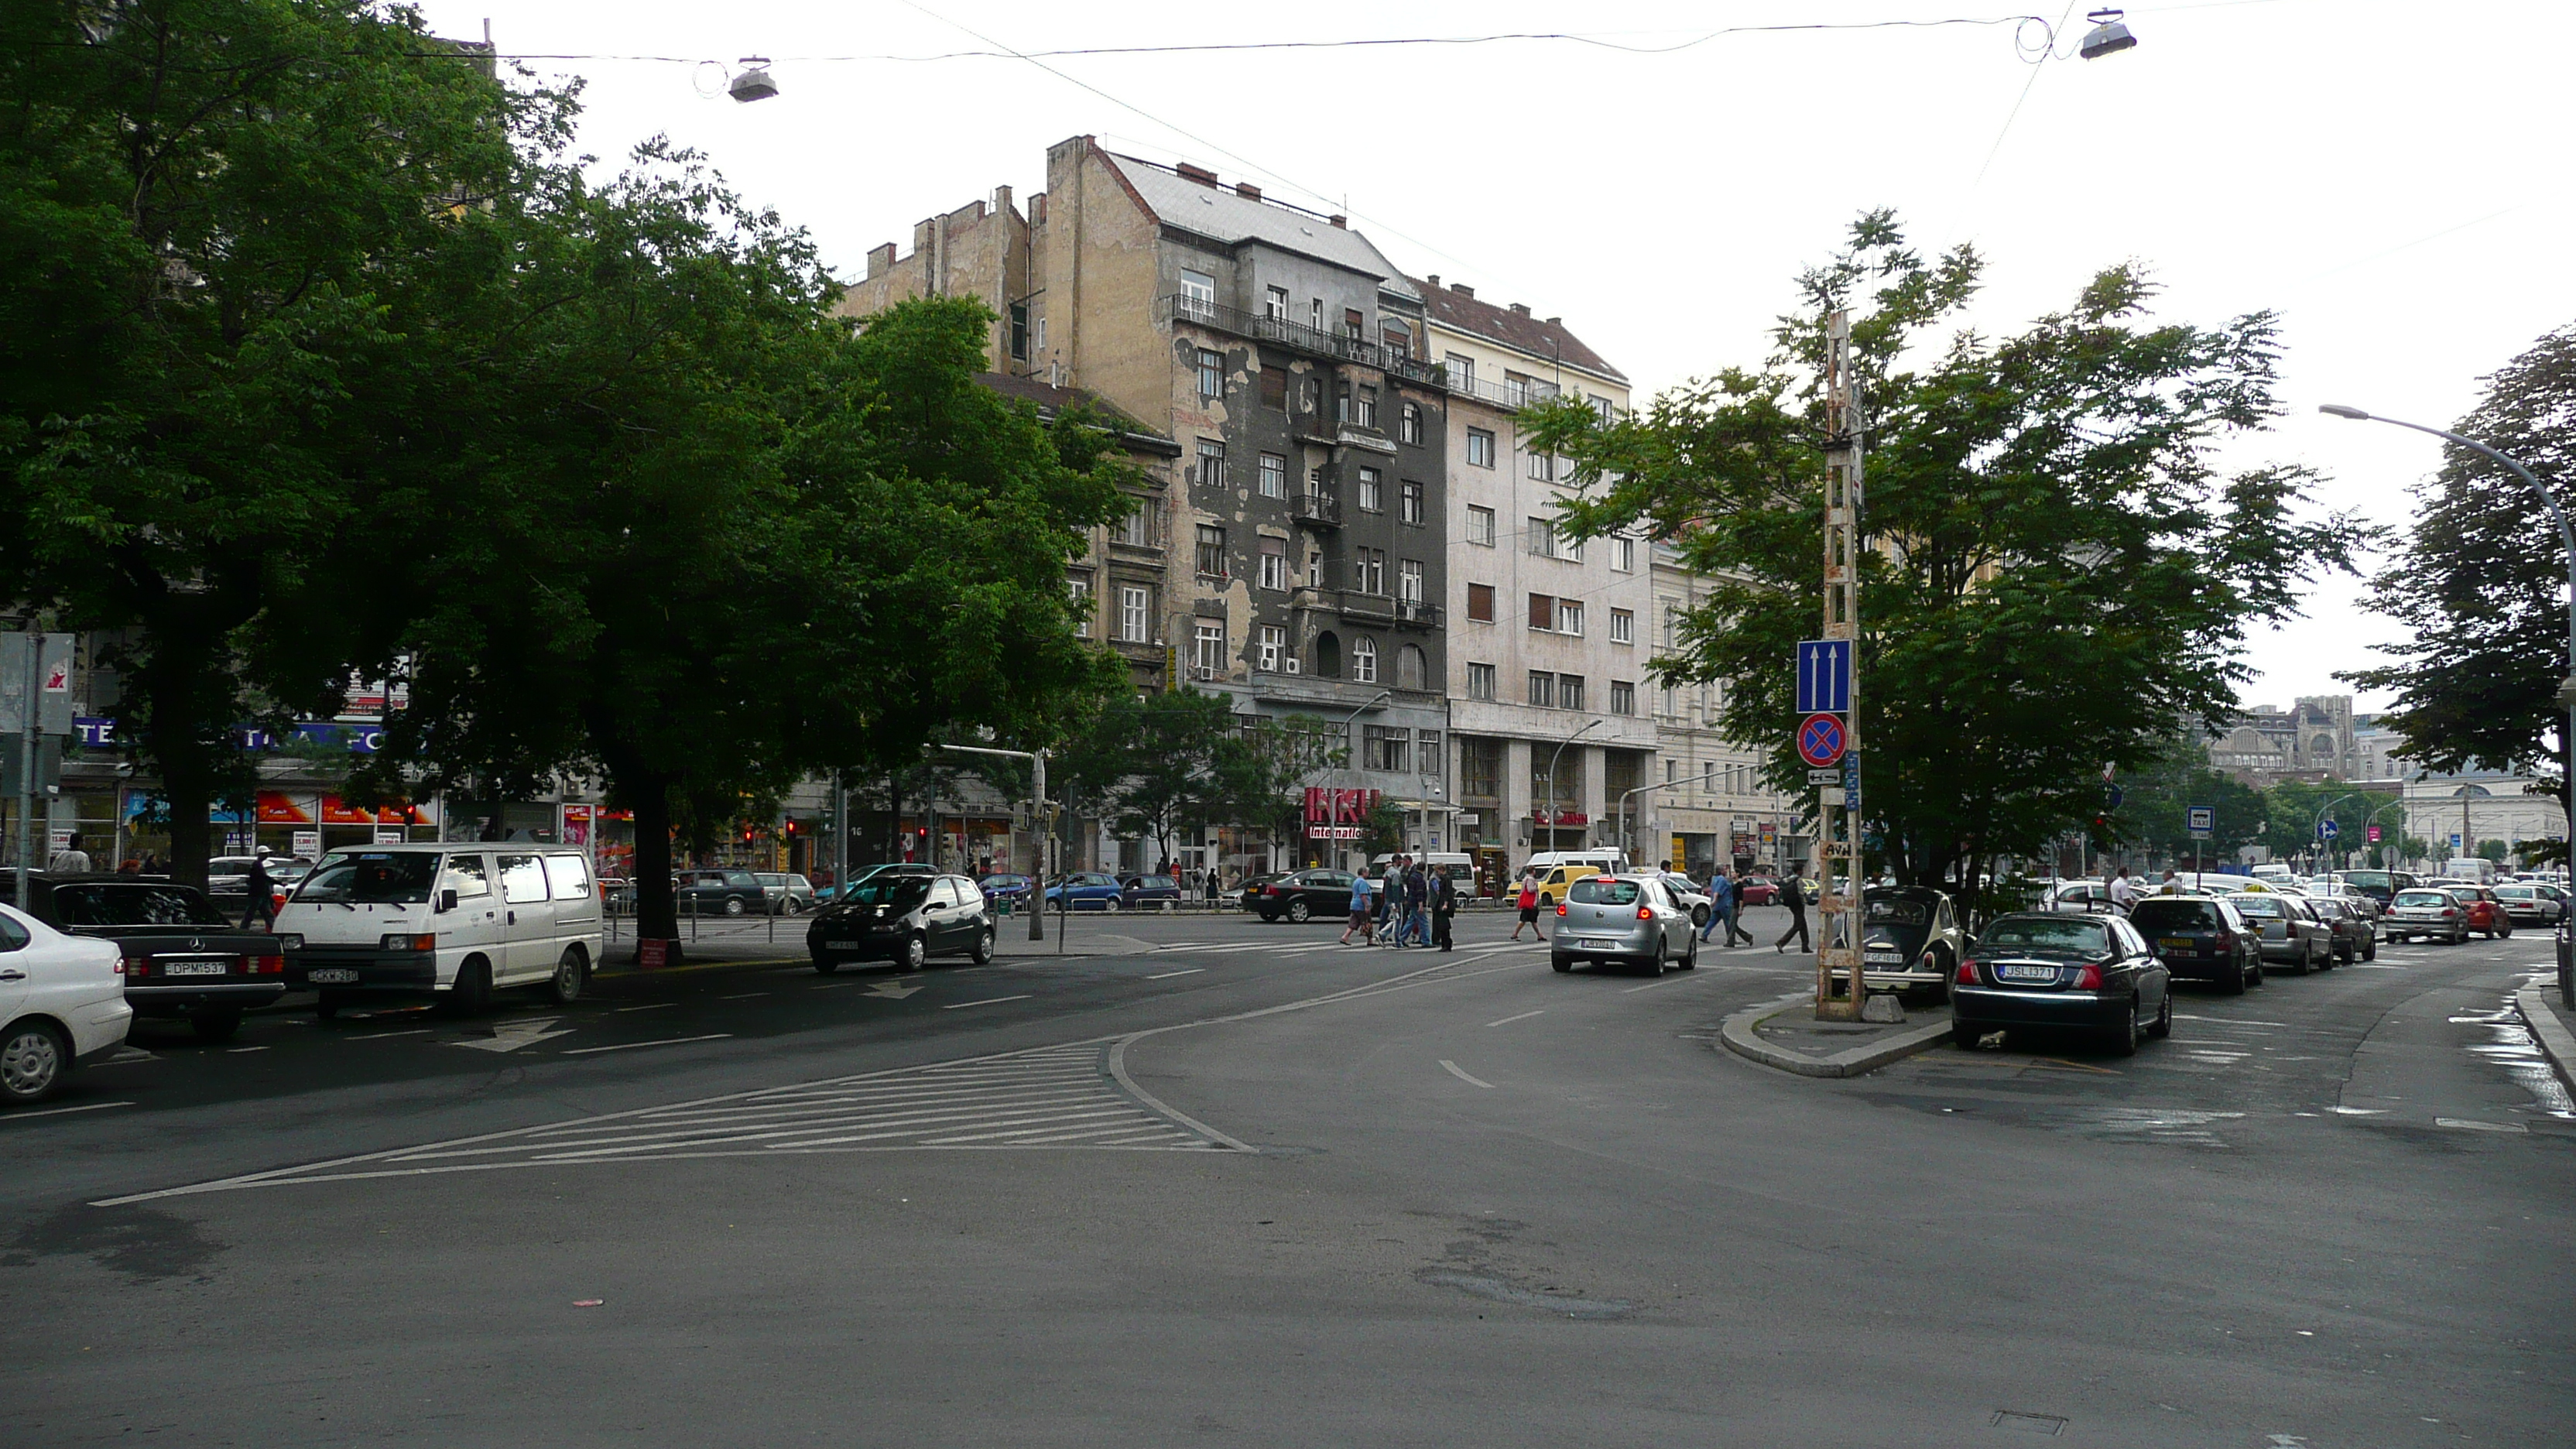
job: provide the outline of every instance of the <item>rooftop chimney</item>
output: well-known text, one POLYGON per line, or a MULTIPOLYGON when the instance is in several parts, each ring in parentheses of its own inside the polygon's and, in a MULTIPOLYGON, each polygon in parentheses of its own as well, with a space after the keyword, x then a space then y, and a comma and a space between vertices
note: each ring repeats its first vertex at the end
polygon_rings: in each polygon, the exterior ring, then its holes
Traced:
POLYGON ((1431 287, 1435 289, 1441 285, 1440 277, 1436 274, 1428 274, 1425 279, 1426 283, 1431 287))
POLYGON ((1544 319, 1547 325, 1552 326, 1561 326, 1562 322, 1561 316, 1557 317, 1551 317, 1544 319))
POLYGON ((1013 189, 1010 185, 1000 185, 993 190, 991 210, 998 214, 1012 211, 1013 189))
POLYGON ((1238 195, 1246 199, 1257 201, 1262 200, 1262 193, 1259 187, 1249 182, 1238 182, 1234 189, 1238 195))
POLYGON ((1347 229, 1348 223, 1347 217, 1342 215, 1334 215, 1328 218, 1331 225, 1337 228, 1347 229))
POLYGON ((898 251, 894 243, 885 243, 869 251, 867 255, 867 276, 872 279, 883 275, 890 270, 898 251))
POLYGON ((1525 304, 1516 302, 1509 305, 1509 310, 1518 315, 1526 317, 1531 315, 1531 309, 1525 304))
POLYGON ((1457 283, 1451 285, 1451 290, 1457 294, 1471 299, 1475 297, 1474 289, 1469 284, 1457 283))
POLYGON ((1182 178, 1213 188, 1219 184, 1216 172, 1191 163, 1183 162, 1176 165, 1175 170, 1182 178))

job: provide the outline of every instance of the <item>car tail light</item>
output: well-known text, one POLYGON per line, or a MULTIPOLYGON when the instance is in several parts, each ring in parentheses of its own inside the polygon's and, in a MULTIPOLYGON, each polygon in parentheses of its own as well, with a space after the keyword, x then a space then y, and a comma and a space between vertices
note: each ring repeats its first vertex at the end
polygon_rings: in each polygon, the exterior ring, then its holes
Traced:
POLYGON ((1265 888, 1265 894, 1271 896, 1277 896, 1283 893, 1280 886, 1274 884, 1265 888))
POLYGON ((1955 978, 1958 984, 1974 985, 1977 981, 1977 963, 1972 959, 1967 959, 1960 962, 1955 978))
POLYGON ((1641 904, 1638 908, 1636 914, 1638 920, 1645 921, 1653 920, 1653 913, 1651 908, 1641 904))
POLYGON ((2459 913, 2456 908, 2446 908, 2441 911, 2442 918, 2449 918, 2456 917, 2459 913))
POLYGON ((149 975, 149 958, 121 957, 117 969, 119 974, 131 977, 140 977, 149 975))
POLYGON ((1568 914, 1567 904, 1561 902, 1556 905, 1554 913, 1561 918, 1568 914))
POLYGON ((2076 989, 2100 989, 2103 983, 2101 968, 2098 964, 2088 963, 2080 968, 2077 979, 2073 984, 2076 989))
POLYGON ((280 955, 264 955, 243 958, 245 971, 251 974, 273 974, 282 975, 284 971, 284 957, 280 955))

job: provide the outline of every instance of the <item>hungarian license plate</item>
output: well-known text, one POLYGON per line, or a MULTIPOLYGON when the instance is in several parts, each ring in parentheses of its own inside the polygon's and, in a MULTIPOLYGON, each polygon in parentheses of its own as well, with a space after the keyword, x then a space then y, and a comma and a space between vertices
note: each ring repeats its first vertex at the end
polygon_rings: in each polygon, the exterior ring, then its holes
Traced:
POLYGON ((1997 979, 2007 981, 2028 981, 2055 982, 2058 973, 2055 967, 2040 964, 2005 963, 1994 968, 1997 979))
POLYGON ((1577 949, 1600 950, 1618 950, 1619 943, 1613 940, 1593 938, 1587 938, 1576 941, 1577 949))
POLYGON ((307 981, 314 984, 352 984, 360 980, 358 971, 351 968, 311 968, 306 973, 307 981))
POLYGON ((1865 963, 1872 964, 1903 965, 1904 960, 1902 952, 1890 950, 1870 950, 1865 953, 1865 963))
POLYGON ((231 965, 229 959, 212 959, 182 960, 166 960, 158 964, 160 973, 170 977, 193 976, 221 976, 227 973, 231 965))
POLYGON ((2197 949, 2199 942, 2188 938, 2159 938, 2158 944, 2161 949, 2180 951, 2189 951, 2197 949))

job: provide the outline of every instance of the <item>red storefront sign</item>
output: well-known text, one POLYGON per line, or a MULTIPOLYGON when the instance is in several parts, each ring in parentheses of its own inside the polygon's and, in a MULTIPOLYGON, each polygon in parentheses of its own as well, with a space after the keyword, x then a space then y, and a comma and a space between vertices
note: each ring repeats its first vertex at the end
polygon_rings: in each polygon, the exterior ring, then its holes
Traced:
POLYGON ((1307 837, 1311 839, 1354 840, 1364 835, 1364 822, 1380 801, 1383 792, 1374 789, 1307 787, 1304 816, 1307 837))

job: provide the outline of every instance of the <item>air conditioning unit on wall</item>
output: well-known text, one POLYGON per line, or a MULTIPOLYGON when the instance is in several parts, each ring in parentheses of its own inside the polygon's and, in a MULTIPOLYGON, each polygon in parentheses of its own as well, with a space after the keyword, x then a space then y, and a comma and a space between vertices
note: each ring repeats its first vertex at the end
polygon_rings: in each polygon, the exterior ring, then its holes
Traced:
POLYGON ((1281 664, 1282 672, 1293 675, 1301 673, 1301 664, 1298 658, 1292 655, 1283 658, 1281 664))

